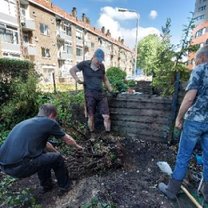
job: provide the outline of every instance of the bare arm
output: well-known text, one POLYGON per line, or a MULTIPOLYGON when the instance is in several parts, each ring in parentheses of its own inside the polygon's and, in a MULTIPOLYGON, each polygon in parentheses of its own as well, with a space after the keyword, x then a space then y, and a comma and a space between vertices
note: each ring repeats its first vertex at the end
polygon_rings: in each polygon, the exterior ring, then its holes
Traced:
POLYGON ((104 77, 103 81, 108 91, 111 92, 113 91, 112 87, 106 75, 104 75, 104 77))
POLYGON ((49 142, 47 142, 46 145, 46 150, 49 152, 55 152, 59 153, 59 151, 49 142))
POLYGON ((180 129, 182 128, 183 118, 188 109, 192 106, 193 102, 195 99, 197 92, 197 90, 193 89, 195 90, 189 90, 185 95, 179 110, 179 112, 176 119, 175 126, 175 127, 180 129))
POLYGON ((84 148, 76 143, 76 142, 70 135, 66 134, 64 135, 66 136, 62 137, 63 140, 66 144, 74 146, 78 149, 82 149, 84 148))
POLYGON ((76 65, 74 66, 70 69, 70 73, 77 83, 78 82, 79 84, 83 84, 83 83, 78 77, 76 73, 80 71, 79 70, 76 65))

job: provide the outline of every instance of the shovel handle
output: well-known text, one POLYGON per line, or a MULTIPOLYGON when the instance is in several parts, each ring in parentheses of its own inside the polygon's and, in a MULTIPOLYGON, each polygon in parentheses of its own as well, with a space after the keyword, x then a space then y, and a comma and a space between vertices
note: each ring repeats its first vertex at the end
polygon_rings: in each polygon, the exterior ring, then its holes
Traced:
POLYGON ((193 203, 197 208, 203 208, 196 200, 184 186, 182 184, 181 188, 183 191, 193 203))

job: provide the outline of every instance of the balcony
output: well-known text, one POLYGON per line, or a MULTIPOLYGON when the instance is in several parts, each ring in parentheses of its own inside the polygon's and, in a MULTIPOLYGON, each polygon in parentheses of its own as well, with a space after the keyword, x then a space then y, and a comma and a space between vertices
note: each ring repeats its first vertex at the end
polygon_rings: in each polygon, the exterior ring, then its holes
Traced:
POLYGON ((81 39, 76 39, 76 45, 83 46, 83 40, 81 39))
POLYGON ((18 26, 18 22, 16 17, 9 15, 5 13, 0 12, 0 20, 7 23, 11 25, 15 25, 17 27, 18 26))
POLYGON ((58 55, 58 59, 61 60, 66 60, 68 58, 68 54, 65 52, 59 52, 58 55))
POLYGON ((70 41, 68 42, 72 41, 72 37, 68 35, 67 35, 65 31, 58 30, 57 33, 57 38, 61 41, 70 41))
POLYGON ((20 44, 15 44, 11 43, 1 42, 1 45, 2 51, 10 53, 19 54, 21 53, 20 48, 20 44))
POLYGON ((24 51, 24 55, 29 56, 34 56, 38 53, 37 52, 35 45, 29 44, 24 44, 23 51, 24 51))
POLYGON ((22 28, 25 32, 27 30, 31 31, 35 30, 35 23, 33 19, 30 19, 25 18, 21 19, 21 21, 22 28))

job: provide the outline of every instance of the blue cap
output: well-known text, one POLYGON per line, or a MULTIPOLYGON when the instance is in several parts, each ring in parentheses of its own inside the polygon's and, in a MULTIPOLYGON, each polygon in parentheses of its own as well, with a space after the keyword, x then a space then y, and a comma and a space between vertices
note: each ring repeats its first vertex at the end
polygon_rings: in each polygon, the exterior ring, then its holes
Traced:
POLYGON ((94 58, 95 56, 100 63, 103 61, 104 61, 104 51, 102 49, 98 48, 95 52, 94 54, 94 58))

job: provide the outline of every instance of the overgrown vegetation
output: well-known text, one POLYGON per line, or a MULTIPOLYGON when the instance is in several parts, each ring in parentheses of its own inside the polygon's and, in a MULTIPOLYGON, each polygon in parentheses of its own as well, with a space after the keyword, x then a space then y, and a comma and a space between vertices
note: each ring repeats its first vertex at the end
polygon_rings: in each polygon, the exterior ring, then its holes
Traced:
POLYGON ((20 191, 14 191, 12 188, 16 180, 16 179, 13 178, 9 176, 6 176, 2 178, 0 182, 0 207, 10 207, 8 208, 17 207, 22 207, 41 208, 40 204, 39 206, 36 200, 33 196, 29 188, 25 188, 20 191))
POLYGON ((169 95, 173 94, 174 90, 174 84, 176 80, 176 73, 180 73, 183 79, 187 79, 189 73, 186 67, 186 62, 182 61, 184 57, 190 49, 189 45, 191 40, 190 37, 190 33, 194 26, 193 23, 193 19, 190 19, 189 24, 185 27, 184 32, 184 36, 182 40, 180 45, 174 46, 170 40, 171 36, 170 34, 171 20, 168 18, 165 27, 162 27, 162 33, 160 37, 155 35, 150 35, 146 37, 139 43, 138 48, 139 53, 138 56, 138 61, 137 63, 139 67, 143 69, 144 73, 147 75, 153 75, 153 80, 152 84, 154 88, 159 89, 163 95, 169 95), (176 50, 179 49, 179 51, 176 50))
MULTIPOLYGON (((66 126, 72 125, 73 119, 72 109, 74 105, 80 106, 82 109, 83 99, 83 92, 71 94, 67 92, 62 93, 58 92, 56 94, 50 93, 45 93, 37 91, 38 81, 38 77, 34 69, 33 64, 27 61, 16 60, 12 59, 2 58, 0 61, 0 88, 1 92, 0 99, 0 144, 2 144, 11 129, 19 122, 23 120, 36 115, 38 111, 39 106, 44 103, 51 103, 57 106, 59 114, 59 119, 60 123, 66 126)), ((38 208, 39 206, 34 199, 32 194, 28 188, 16 191, 12 190, 12 187, 15 182, 15 180, 10 177, 2 176, 0 186, 0 200, 1 206, 8 207, 27 207, 38 208)), ((78 122, 76 127, 78 128, 78 122)))
POLYGON ((107 70, 106 74, 113 88, 113 90, 118 92, 122 92, 126 91, 128 87, 125 81, 126 76, 126 72, 122 71, 120 68, 114 67, 112 67, 107 70))

